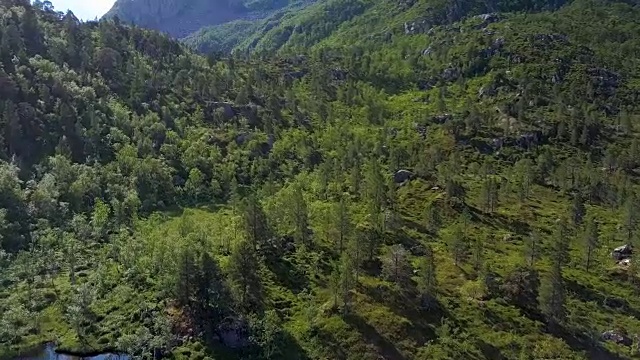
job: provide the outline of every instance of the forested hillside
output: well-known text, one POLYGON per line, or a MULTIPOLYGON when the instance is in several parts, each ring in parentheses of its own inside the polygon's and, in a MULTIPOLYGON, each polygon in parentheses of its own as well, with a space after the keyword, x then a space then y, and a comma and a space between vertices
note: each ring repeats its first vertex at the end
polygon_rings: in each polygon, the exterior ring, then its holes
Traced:
MULTIPOLYGON (((233 21, 253 21, 267 17, 279 9, 289 9, 291 5, 301 1, 277 0, 147 0, 116 0, 111 9, 104 15, 105 19, 117 18, 128 24, 132 23, 142 27, 158 30, 167 33, 176 38, 184 38, 204 27, 222 24, 222 26, 233 21)), ((309 3, 314 0, 305 0, 301 3, 309 3)))
POLYGON ((238 47, 244 36, 231 26, 226 33, 238 36, 238 45, 220 40, 236 54, 202 56, 164 35, 110 20, 81 23, 73 15, 54 12, 48 2, 30 6, 26 0, 3 0, 0 9, 0 358, 11 359, 46 342, 55 342, 58 349, 83 354, 118 351, 136 358, 232 359, 640 359, 640 263, 632 248, 640 246, 639 169, 640 10, 634 1, 575 0, 571 2, 328 1, 282 16, 283 21, 238 47))

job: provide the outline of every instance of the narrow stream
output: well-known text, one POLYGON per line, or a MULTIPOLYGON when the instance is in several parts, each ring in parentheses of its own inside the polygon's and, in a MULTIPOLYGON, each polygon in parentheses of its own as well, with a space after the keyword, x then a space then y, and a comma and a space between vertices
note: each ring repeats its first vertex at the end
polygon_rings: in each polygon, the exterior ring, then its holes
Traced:
POLYGON ((56 352, 55 345, 53 344, 46 344, 40 348, 30 352, 13 358, 12 360, 88 360, 131 360, 131 357, 125 354, 111 353, 104 353, 91 356, 80 356, 61 353, 56 352))

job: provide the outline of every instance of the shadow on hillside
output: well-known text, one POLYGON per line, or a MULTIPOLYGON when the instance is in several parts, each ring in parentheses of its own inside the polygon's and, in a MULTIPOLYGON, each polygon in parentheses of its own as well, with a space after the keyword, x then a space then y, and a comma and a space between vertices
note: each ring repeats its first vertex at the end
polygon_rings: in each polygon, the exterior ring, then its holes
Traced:
POLYGON ((483 354, 487 359, 500 360, 506 360, 507 358, 501 353, 500 349, 499 349, 493 345, 485 342, 481 340, 478 340, 477 345, 478 343, 478 347, 483 354))
POLYGON ((434 235, 433 233, 422 224, 414 220, 409 219, 408 217, 408 213, 403 213, 401 212, 402 217, 401 215, 399 218, 400 227, 404 226, 408 228, 410 228, 420 233, 424 234, 428 234, 432 236, 434 235))
POLYGON ((563 327, 557 325, 552 327, 547 324, 547 330, 550 334, 563 340, 575 351, 585 351, 587 354, 587 358, 591 360, 618 360, 625 359, 618 355, 610 352, 609 350, 603 347, 598 342, 594 343, 594 341, 584 334, 576 334, 563 327))
POLYGON ((632 307, 628 300, 617 297, 609 297, 583 285, 574 280, 567 279, 565 282, 568 291, 575 293, 580 300, 588 302, 594 302, 613 311, 632 316, 636 318, 640 318, 640 311, 632 307))
MULTIPOLYGON (((409 235, 405 230, 400 227, 400 228, 393 233, 393 236, 389 236, 387 240, 387 245, 394 244, 401 244, 415 256, 423 256, 426 250, 423 242, 409 235)), ((421 225, 410 220, 404 219, 401 226, 415 230, 424 234, 427 234, 434 239, 437 235, 431 232, 425 228, 421 225)))
POLYGON ((479 221, 488 226, 495 228, 506 228, 511 232, 520 235, 528 235, 531 230, 529 224, 520 220, 511 217, 507 215, 496 213, 486 213, 475 207, 468 206, 472 213, 472 219, 475 221, 479 221))
POLYGON ((365 340, 376 348, 380 354, 385 359, 396 359, 400 360, 405 358, 389 340, 380 335, 374 327, 370 325, 361 317, 355 314, 348 314, 344 316, 345 322, 352 326, 360 332, 365 340))
POLYGON ((320 344, 325 353, 330 353, 334 359, 346 359, 347 355, 344 349, 339 345, 341 343, 335 338, 334 334, 322 329, 316 329, 316 338, 320 344))
POLYGON ((298 293, 309 286, 309 279, 293 264, 287 259, 278 259, 280 260, 270 259, 264 263, 267 267, 275 276, 275 280, 277 284, 291 290, 293 293, 298 293))
POLYGON ((359 286, 358 291, 373 299, 376 303, 384 305, 392 312, 401 317, 408 319, 413 322, 414 326, 417 327, 417 331, 411 333, 411 338, 417 343, 422 344, 437 337, 430 324, 441 324, 442 318, 446 315, 443 311, 444 309, 437 303, 432 305, 431 310, 427 311, 422 310, 419 306, 416 293, 412 291, 404 291, 400 293, 388 286, 379 286, 375 287, 363 286, 359 286))
POLYGON ((308 360, 310 358, 308 354, 305 349, 301 347, 297 340, 286 330, 282 335, 282 342, 281 349, 282 353, 281 358, 286 359, 308 360))

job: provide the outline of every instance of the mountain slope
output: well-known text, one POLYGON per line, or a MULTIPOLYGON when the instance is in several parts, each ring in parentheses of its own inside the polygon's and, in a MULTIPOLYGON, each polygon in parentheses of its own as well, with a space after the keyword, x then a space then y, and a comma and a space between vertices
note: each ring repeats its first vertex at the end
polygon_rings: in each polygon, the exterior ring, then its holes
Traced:
POLYGON ((266 0, 248 1, 224 0, 209 1, 201 0, 117 0, 111 9, 104 17, 109 18, 117 17, 122 21, 135 24, 142 27, 158 30, 167 33, 176 38, 182 38, 204 27, 219 24, 223 24, 235 20, 243 19, 248 20, 261 18, 273 11, 288 5, 287 0, 266 0))
POLYGON ((383 1, 335 2, 312 5, 297 13, 282 11, 270 16, 274 29, 258 27, 266 36, 241 39, 242 23, 231 24, 217 42, 228 48, 237 45, 237 56, 204 58, 163 34, 107 20, 86 23, 18 0, 0 6, 0 358, 9 358, 51 340, 61 349, 82 354, 118 350, 142 359, 161 355, 181 359, 637 359, 636 335, 640 334, 640 262, 636 255, 618 263, 610 254, 618 245, 640 246, 639 176, 640 156, 639 99, 640 8, 632 2, 577 0, 565 4, 521 2, 494 3, 506 12, 482 14, 485 4, 430 1, 395 3, 383 1))
MULTIPOLYGON (((363 40, 374 35, 380 36, 383 32, 387 35, 406 33, 425 33, 434 26, 445 25, 476 15, 500 12, 536 12, 556 9, 564 5, 566 1, 531 1, 515 2, 493 1, 452 1, 416 0, 399 2, 391 1, 333 0, 319 3, 297 12, 289 12, 283 15, 255 23, 253 34, 239 43, 238 51, 272 52, 281 48, 298 50, 307 48, 342 28, 348 30, 339 37, 348 40, 344 43, 353 43, 355 33, 363 40)), ((212 36, 216 28, 215 26, 206 31, 202 36, 212 36)))

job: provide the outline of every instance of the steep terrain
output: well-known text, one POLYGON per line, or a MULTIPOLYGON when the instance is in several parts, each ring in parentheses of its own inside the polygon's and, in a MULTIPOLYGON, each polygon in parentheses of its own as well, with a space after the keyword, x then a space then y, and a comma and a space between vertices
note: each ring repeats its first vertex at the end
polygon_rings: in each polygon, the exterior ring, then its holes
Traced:
POLYGON ((61 349, 81 353, 121 350, 139 359, 161 355, 182 359, 639 359, 640 319, 640 258, 620 245, 640 246, 639 172, 640 8, 635 2, 598 0, 497 2, 421 0, 411 1, 326 1, 295 12, 279 11, 263 22, 232 22, 211 33, 217 44, 206 59, 164 34, 110 20, 82 23, 72 16, 30 6, 26 0, 0 2, 0 358, 9 358, 51 340, 61 349), (217 46, 236 53, 226 57, 217 46))
POLYGON ((117 17, 126 23, 157 30, 167 33, 176 38, 183 38, 205 27, 242 19, 247 20, 254 20, 262 18, 276 10, 285 7, 289 4, 288 0, 257 0, 253 1, 221 0, 210 1, 206 0, 117 0, 109 12, 103 17, 108 18, 117 17))

